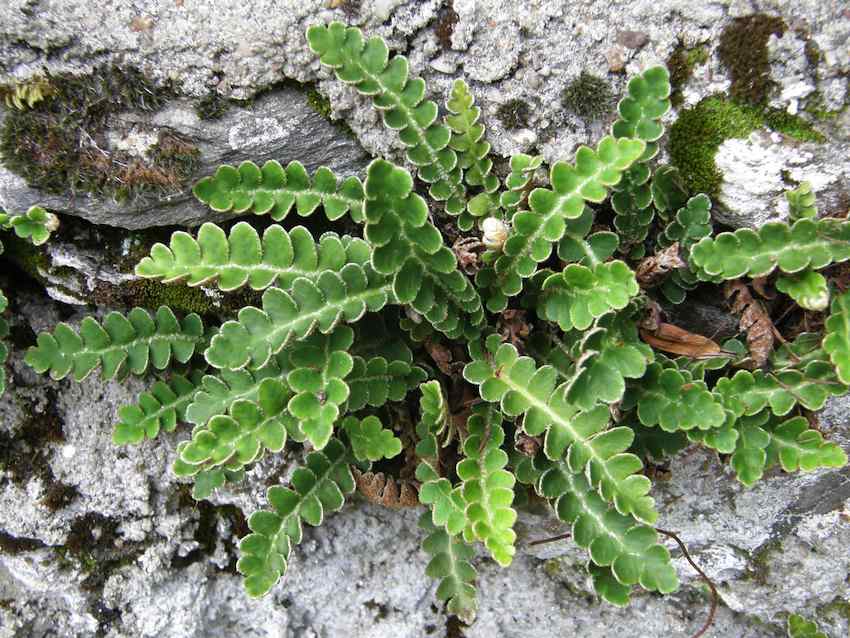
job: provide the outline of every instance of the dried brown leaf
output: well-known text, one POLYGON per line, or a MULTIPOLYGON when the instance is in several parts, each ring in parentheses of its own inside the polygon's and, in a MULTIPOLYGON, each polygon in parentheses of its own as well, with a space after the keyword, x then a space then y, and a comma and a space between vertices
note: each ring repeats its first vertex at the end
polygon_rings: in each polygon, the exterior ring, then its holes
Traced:
POLYGON ((679 254, 679 245, 677 242, 653 255, 642 260, 638 265, 636 269, 636 277, 639 284, 643 287, 650 287, 655 286, 662 282, 669 272, 675 269, 685 267, 686 263, 681 258, 679 254))
POLYGON ((526 320, 526 311, 522 310, 509 309, 502 312, 498 321, 497 328, 504 341, 509 342, 520 350, 524 348, 523 340, 528 337, 530 331, 530 327, 526 320))
POLYGON ((652 347, 665 352, 697 358, 710 356, 721 353, 721 347, 714 341, 704 336, 693 333, 668 323, 659 323, 657 330, 651 331, 641 328, 640 333, 643 340, 652 347))
POLYGON ((353 472, 358 491, 369 501, 392 509, 398 509, 419 506, 418 491, 418 483, 415 481, 400 479, 391 476, 387 476, 382 472, 361 472, 353 467, 353 472))
POLYGON ((765 365, 773 348, 776 330, 767 312, 762 303, 754 299, 747 285, 739 280, 734 280, 726 283, 724 287, 724 294, 730 304, 732 312, 740 316, 739 324, 741 331, 746 333, 748 347, 751 360, 751 367, 758 368, 765 365))

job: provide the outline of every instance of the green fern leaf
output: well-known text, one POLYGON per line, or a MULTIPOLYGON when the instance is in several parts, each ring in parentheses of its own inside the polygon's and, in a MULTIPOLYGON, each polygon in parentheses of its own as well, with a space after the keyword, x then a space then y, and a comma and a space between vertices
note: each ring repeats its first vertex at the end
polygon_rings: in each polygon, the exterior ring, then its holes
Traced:
POLYGON ((350 212, 352 219, 357 222, 362 221, 363 191, 361 182, 355 177, 349 177, 340 184, 332 171, 326 167, 320 167, 311 179, 303 165, 296 161, 290 162, 285 168, 275 160, 269 160, 261 168, 249 161, 242 162, 238 167, 223 165, 218 168, 214 175, 206 177, 197 182, 193 190, 195 197, 216 212, 268 214, 276 221, 284 219, 294 206, 299 217, 310 216, 321 204, 328 219, 335 220, 350 212))
POLYGON ((625 411, 636 405, 638 417, 645 427, 658 426, 666 432, 685 431, 697 428, 704 430, 721 427, 726 420, 725 406, 713 396, 704 382, 693 378, 689 371, 671 367, 665 368, 659 363, 652 363, 643 377, 631 386, 622 406, 625 411))
POLYGON ((785 195, 789 208, 789 219, 792 223, 798 219, 807 218, 813 219, 817 218, 818 212, 816 205, 816 199, 809 182, 804 181, 799 184, 797 189, 786 191, 785 195))
POLYGON ((136 404, 126 405, 119 408, 119 421, 115 426, 113 433, 113 441, 116 445, 137 444, 142 442, 145 438, 154 439, 160 431, 173 432, 178 422, 186 421, 186 410, 197 394, 202 376, 201 371, 192 371, 188 377, 176 373, 167 382, 162 380, 156 382, 149 391, 140 393, 136 404))
POLYGON ((534 275, 538 264, 550 257, 552 244, 560 240, 566 231, 566 220, 580 217, 584 211, 586 202, 602 202, 607 195, 609 188, 619 182, 623 174, 642 154, 646 147, 644 141, 632 139, 617 139, 607 136, 598 143, 596 151, 583 145, 576 153, 574 166, 564 162, 555 162, 550 171, 551 189, 536 188, 529 197, 530 211, 518 211, 512 218, 513 231, 502 248, 502 253, 490 267, 482 269, 475 280, 480 289, 490 288, 487 306, 492 312, 499 312, 506 307, 508 298, 520 293, 523 279, 534 275))
POLYGON ((687 204, 688 192, 677 168, 670 166, 660 166, 653 173, 650 188, 653 204, 660 217, 665 221, 669 221, 671 214, 687 204))
POLYGON ((140 308, 134 308, 125 316, 117 312, 108 313, 101 324, 91 317, 83 318, 78 333, 66 323, 58 324, 53 333, 42 332, 38 337, 36 346, 30 347, 25 357, 25 362, 39 373, 49 372, 52 379, 59 380, 72 373, 75 380, 81 381, 100 365, 103 379, 123 378, 129 373, 144 374, 151 363, 156 370, 164 370, 173 358, 182 363, 187 362, 198 348, 206 343, 203 325, 199 315, 192 313, 179 322, 169 307, 161 306, 153 319, 148 312, 140 308))
POLYGON ((294 394, 287 405, 289 413, 299 420, 301 429, 316 449, 323 449, 330 439, 333 431, 333 426, 340 414, 340 408, 349 397, 349 388, 345 380, 353 368, 353 359, 348 352, 353 342, 354 334, 349 326, 340 326, 329 335, 315 335, 297 344, 289 356, 291 370, 287 376, 287 383, 294 394))
POLYGON ((818 626, 814 621, 809 621, 803 617, 797 614, 792 614, 788 617, 787 628, 789 638, 828 638, 826 634, 818 630, 818 626))
POLYGON ((426 568, 426 576, 441 580, 437 590, 437 598, 447 603, 446 611, 469 624, 474 622, 478 607, 476 590, 473 584, 477 575, 476 571, 469 561, 473 558, 474 554, 472 547, 457 536, 452 536, 442 528, 434 525, 428 512, 419 517, 419 527, 425 531, 427 535, 422 544, 422 549, 432 557, 426 568))
POLYGON ((846 385, 850 385, 850 290, 834 299, 831 306, 831 313, 825 324, 825 334, 823 342, 823 347, 835 368, 839 380, 846 385))
POLYGON ((641 74, 634 77, 628 82, 626 95, 620 101, 618 105, 619 118, 612 126, 612 134, 618 138, 633 138, 642 140, 648 144, 639 161, 646 162, 658 153, 658 147, 655 143, 665 132, 660 120, 671 108, 670 96, 671 88, 669 73, 665 66, 657 66, 648 69, 641 74))
POLYGON ((385 124, 388 128, 398 131, 400 140, 407 147, 406 158, 419 168, 419 177, 431 185, 430 193, 433 199, 450 202, 455 211, 463 208, 463 187, 456 153, 449 145, 451 134, 449 127, 437 123, 438 107, 433 101, 424 100, 425 82, 419 78, 409 78, 408 60, 398 54, 390 59, 386 43, 379 36, 365 40, 360 29, 334 22, 327 26, 313 26, 308 29, 307 38, 311 49, 319 56, 322 63, 333 69, 339 81, 354 85, 361 94, 372 96, 374 107, 380 110, 385 124))
POLYGON ((261 238, 248 223, 240 222, 230 230, 229 236, 215 224, 209 223, 202 225, 196 239, 181 230, 173 234, 168 247, 160 243, 153 245, 150 256, 141 259, 135 270, 137 275, 146 278, 161 279, 164 284, 183 280, 191 287, 215 282, 222 291, 234 291, 247 283, 255 290, 262 290, 274 285, 288 290, 297 278, 306 277, 315 283, 321 273, 328 270, 339 272, 347 263, 362 265, 369 261, 372 252, 364 241, 346 236, 341 238, 333 233, 324 233, 317 244, 306 228, 298 226, 288 231, 277 225, 268 226, 261 238))
POLYGON ((462 496, 466 504, 467 525, 464 531, 464 537, 467 542, 478 540, 483 542, 495 560, 504 567, 510 564, 515 553, 516 532, 512 529, 518 515, 511 505, 514 499, 514 474, 504 469, 508 462, 508 456, 501 448, 505 438, 501 416, 493 406, 479 406, 467 420, 468 435, 462 446, 464 457, 457 465, 457 473, 462 482, 462 496))
POLYGON ((385 277, 375 272, 370 265, 347 264, 340 272, 324 271, 315 282, 302 277, 294 280, 290 293, 274 287, 266 290, 262 298, 262 310, 248 305, 240 310, 236 321, 231 320, 222 325, 218 334, 214 336, 205 352, 206 361, 215 368, 237 369, 248 366, 253 370, 264 366, 271 356, 278 352, 291 341, 305 338, 317 330, 322 333, 329 333, 341 322, 356 322, 367 312, 380 310, 390 301, 391 285, 385 277))
POLYGON ((368 416, 361 420, 353 416, 346 416, 341 423, 341 427, 347 434, 351 443, 354 456, 361 461, 377 461, 385 458, 390 459, 402 452, 402 441, 394 435, 392 431, 383 427, 379 419, 375 416, 368 416))
POLYGON ((426 372, 418 366, 411 366, 408 362, 401 360, 388 361, 383 357, 374 357, 367 360, 355 355, 351 372, 346 379, 350 392, 344 412, 355 412, 367 406, 380 407, 388 401, 401 401, 409 391, 417 387, 428 378, 426 372))
POLYGON ((452 536, 461 533, 467 524, 462 488, 452 486, 449 480, 441 476, 439 456, 440 447, 439 440, 450 426, 448 408, 437 380, 420 385, 422 396, 420 400, 421 417, 416 429, 419 440, 416 447, 416 455, 420 461, 416 470, 416 478, 420 482, 419 499, 422 504, 429 506, 434 526, 442 527, 452 536))
POLYGON ((546 366, 538 368, 530 357, 520 357, 512 344, 500 344, 499 335, 491 335, 484 346, 476 342, 470 344, 471 362, 464 368, 464 377, 471 383, 478 385, 481 396, 487 402, 499 402, 502 412, 508 416, 524 415, 523 430, 534 437, 545 433, 544 449, 548 458, 561 459, 565 454, 571 469, 577 473, 586 472, 593 486, 624 515, 632 515, 650 524, 657 518, 653 499, 648 495, 650 481, 638 473, 643 467, 639 458, 626 452, 635 437, 628 427, 609 428, 608 407, 601 405, 588 412, 582 412, 565 401, 565 386, 556 387, 556 374, 553 368, 546 366))
MULTIPOLYGON (((566 460, 554 462, 537 458, 535 462, 543 471, 536 489, 542 496, 550 500, 557 515, 562 521, 571 525, 571 536, 578 546, 588 550, 592 562, 601 567, 610 567, 611 573, 619 584, 628 587, 639 584, 647 590, 668 593, 678 590, 679 582, 668 551, 658 541, 658 534, 652 527, 640 523, 630 516, 620 513, 601 498, 583 474, 573 472, 566 460)), ((622 599, 623 592, 618 590, 615 602, 622 599)), ((606 597, 604 588, 599 594, 606 597)))
POLYGON ((737 229, 734 233, 724 232, 713 238, 705 237, 691 249, 691 262, 700 269, 701 278, 708 279, 715 277, 725 280, 735 279, 744 276, 755 277, 766 276, 777 268, 784 273, 793 274, 808 269, 816 270, 835 262, 843 262, 850 258, 850 222, 831 218, 816 220, 803 218, 790 226, 781 222, 766 223, 756 231, 748 228, 737 229))
POLYGON ((793 275, 780 275, 775 282, 776 289, 790 296, 802 308, 819 312, 825 310, 829 307, 830 299, 829 289, 826 278, 819 273, 809 270, 805 270, 793 275))
POLYGON ((627 248, 630 253, 637 250, 637 256, 642 256, 642 250, 637 246, 646 239, 655 216, 649 182, 651 175, 650 167, 645 163, 639 161, 625 171, 620 182, 612 187, 613 191, 611 199, 611 203, 615 213, 614 224, 624 248, 620 248, 625 253, 627 248))
POLYGON ((268 489, 267 498, 271 509, 254 512, 247 521, 252 533, 242 539, 240 543, 240 558, 236 567, 244 576, 243 582, 249 597, 260 597, 269 592, 285 573, 292 547, 302 541, 302 520, 312 526, 320 526, 326 513, 338 511, 344 503, 345 495, 354 491, 355 483, 349 465, 351 459, 349 451, 337 439, 331 439, 323 451, 312 452, 307 456, 305 466, 296 470, 291 479, 291 487, 274 486, 268 489))
POLYGON ((820 410, 829 396, 839 396, 847 392, 847 387, 836 378, 835 371, 831 365, 823 361, 812 361, 799 370, 791 369, 772 372, 739 370, 732 378, 724 377, 719 379, 713 390, 722 400, 724 405, 738 415, 754 415, 769 407, 776 416, 787 415, 797 403, 810 410, 820 410))
POLYGON ((47 242, 52 232, 58 231, 59 219, 55 214, 49 213, 39 206, 31 206, 25 213, 18 215, 9 215, 0 211, 0 228, 13 230, 17 236, 23 239, 29 239, 33 245, 39 246, 47 242))
POLYGON ((240 400, 233 403, 227 415, 215 415, 205 425, 196 427, 193 431, 191 441, 181 450, 180 459, 185 464, 193 466, 198 470, 226 464, 229 470, 234 471, 252 463, 266 450, 279 453, 285 444, 288 428, 285 420, 293 418, 286 414, 286 405, 291 393, 282 381, 269 378, 262 382, 258 390, 257 402, 240 400))
POLYGON ((847 455, 838 444, 824 441, 821 433, 810 428, 808 421, 803 417, 796 417, 776 425, 769 430, 770 443, 767 449, 767 466, 780 465, 785 472, 802 471, 806 472, 825 467, 838 468, 847 465, 847 455))
POLYGON ((543 164, 543 156, 531 156, 524 154, 512 155, 510 162, 510 173, 505 177, 504 184, 505 189, 499 197, 499 204, 507 212, 512 214, 518 209, 527 195, 528 187, 534 174, 543 164))
POLYGON ((365 237, 374 248, 371 262, 377 272, 392 276, 392 291, 398 303, 409 304, 435 328, 450 338, 466 337, 471 338, 477 334, 484 319, 480 299, 474 287, 458 268, 455 256, 443 243, 442 235, 430 221, 427 204, 420 196, 412 192, 413 180, 407 171, 383 160, 374 160, 369 166, 366 184, 367 200, 365 210, 366 218, 365 237))

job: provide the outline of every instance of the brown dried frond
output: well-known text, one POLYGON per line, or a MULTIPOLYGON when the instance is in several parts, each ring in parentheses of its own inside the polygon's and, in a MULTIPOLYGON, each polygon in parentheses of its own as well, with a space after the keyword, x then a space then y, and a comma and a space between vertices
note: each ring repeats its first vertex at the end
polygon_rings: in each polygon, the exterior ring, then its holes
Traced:
POLYGON ((371 502, 393 509, 399 509, 407 507, 414 507, 419 505, 418 492, 419 485, 416 481, 400 479, 391 476, 387 476, 382 472, 361 472, 353 467, 353 472, 358 492, 371 502))
POLYGON ((652 347, 662 351, 694 358, 705 357, 721 353, 721 347, 714 341, 704 336, 693 333, 668 323, 659 323, 656 329, 652 331, 641 328, 640 333, 643 340, 652 347))
POLYGON ((751 359, 751 365, 747 367, 758 368, 764 366, 773 348, 776 330, 764 306, 752 296, 748 286, 739 280, 734 280, 726 283, 724 287, 724 294, 730 304, 732 312, 740 316, 739 326, 741 331, 746 333, 747 344, 751 359))
POLYGON ((639 284, 643 287, 652 287, 661 283, 672 270, 686 266, 686 264, 679 255, 679 245, 677 241, 663 250, 649 257, 643 259, 638 265, 636 269, 636 278, 639 284))
POLYGON ((520 350, 523 350, 524 346, 523 340, 528 337, 531 328, 526 320, 526 311, 522 310, 508 309, 501 313, 498 320, 497 329, 504 341, 509 342, 520 350))

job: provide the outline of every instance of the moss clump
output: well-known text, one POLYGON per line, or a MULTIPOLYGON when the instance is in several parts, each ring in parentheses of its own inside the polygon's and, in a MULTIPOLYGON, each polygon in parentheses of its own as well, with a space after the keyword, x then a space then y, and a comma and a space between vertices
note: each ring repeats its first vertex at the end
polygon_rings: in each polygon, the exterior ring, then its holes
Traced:
POLYGON ((496 115, 507 129, 525 128, 528 124, 529 118, 529 107, 525 101, 518 99, 513 99, 500 105, 497 110, 496 115))
POLYGON ((669 148, 672 163, 679 169, 689 190, 694 193, 701 192, 713 196, 718 192, 722 176, 715 163, 715 156, 719 147, 726 139, 743 138, 759 128, 766 127, 802 141, 824 142, 824 136, 799 117, 781 111, 739 104, 722 96, 710 96, 691 108, 681 112, 677 120, 670 129, 669 148))
POLYGON ((122 199, 151 191, 171 192, 186 184, 193 174, 199 151, 184 141, 177 144, 171 134, 153 148, 151 157, 143 159, 110 149, 105 133, 110 116, 125 110, 151 111, 160 108, 172 93, 171 87, 157 87, 136 69, 101 68, 88 76, 52 76, 48 79, 56 91, 27 111, 9 111, 0 134, 0 155, 9 169, 23 177, 30 185, 52 193, 85 192, 122 199))
POLYGON ((597 76, 583 71, 580 75, 569 83, 562 94, 562 104, 568 110, 586 119, 596 119, 609 113, 613 102, 613 94, 608 82, 597 76))
POLYGON ((306 94, 307 104, 315 111, 321 115, 326 119, 331 120, 332 118, 332 108, 329 99, 321 94, 314 86, 307 88, 306 94))
POLYGON ((732 97, 739 101, 753 105, 763 104, 772 85, 769 66, 767 44, 771 35, 782 36, 787 28, 782 18, 763 14, 754 14, 734 19, 721 35, 718 52, 721 61, 730 73, 732 82, 730 90, 732 97))
POLYGON ((708 61, 709 57, 708 49, 704 46, 695 47, 690 49, 680 42, 668 59, 666 64, 670 74, 671 92, 670 99, 673 106, 681 106, 683 99, 683 88, 692 76, 695 67, 708 61))
POLYGON ((201 120, 215 120, 219 119, 230 109, 232 105, 231 101, 220 94, 217 91, 213 90, 197 102, 194 107, 196 113, 201 120))
POLYGON ((845 107, 833 110, 827 108, 826 103, 821 93, 817 91, 808 96, 803 107, 803 111, 808 114, 813 118, 819 121, 828 121, 837 118, 843 111, 845 107))

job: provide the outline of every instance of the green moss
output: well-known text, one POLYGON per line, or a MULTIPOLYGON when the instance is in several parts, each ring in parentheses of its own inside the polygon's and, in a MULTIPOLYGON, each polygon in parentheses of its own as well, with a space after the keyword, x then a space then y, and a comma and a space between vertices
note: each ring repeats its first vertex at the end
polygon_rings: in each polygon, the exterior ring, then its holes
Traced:
POLYGON ((306 89, 306 97, 308 105, 315 111, 321 115, 326 119, 331 120, 332 118, 332 108, 329 99, 322 95, 313 85, 306 89))
POLYGON ((525 128, 528 124, 529 114, 529 107, 525 101, 518 99, 512 99, 500 105, 497 110, 496 115, 507 129, 525 128))
POLYGON ((709 55, 707 47, 703 46, 688 49, 681 41, 667 60, 667 67, 670 73, 671 91, 671 103, 675 106, 681 105, 683 98, 683 89, 692 75, 695 67, 708 61, 709 55))
POLYGON ((155 309, 162 305, 166 305, 176 311, 183 313, 189 313, 193 312, 203 315, 213 314, 216 310, 215 300, 207 295, 199 288, 194 288, 181 284, 175 284, 163 285, 157 281, 145 280, 139 280, 124 284, 120 293, 126 306, 138 306, 151 309, 155 309))
POLYGON ((693 193, 702 192, 712 196, 717 194, 722 176, 715 163, 715 156, 718 148, 726 140, 732 138, 743 138, 761 127, 766 127, 802 141, 824 142, 824 136, 803 119, 778 110, 742 105, 724 97, 715 95, 706 98, 692 108, 682 111, 670 130, 668 147, 672 162, 680 171, 687 187, 693 193))
POLYGON ((578 78, 571 81, 562 93, 562 104, 567 109, 586 119, 596 119, 610 112, 614 97, 608 82, 601 78, 583 71, 578 78))
POLYGON ((782 36, 787 28, 782 18, 763 14, 754 14, 747 16, 736 18, 726 28, 721 35, 718 52, 721 61, 730 73, 732 82, 730 92, 733 98, 741 102, 753 105, 763 104, 772 85, 769 66, 767 44, 771 35, 782 36))
POLYGON ((134 157, 125 152, 110 150, 104 134, 110 116, 125 110, 150 111, 160 108, 173 93, 172 87, 157 87, 138 70, 106 67, 84 76, 60 75, 47 78, 56 90, 28 110, 8 112, 0 132, 0 155, 8 168, 24 178, 28 184, 52 193, 83 192, 123 199, 149 191, 170 192, 184 186, 192 175, 199 150, 182 140, 178 146, 172 140, 162 140, 152 149, 153 155, 146 159, 134 157), (179 146, 179 158, 173 152, 179 146))
POLYGON ((232 102, 214 90, 212 90, 195 104, 195 112, 201 120, 216 120, 221 118, 232 106, 232 102))
POLYGON ((833 110, 827 108, 822 94, 816 91, 807 97, 802 110, 816 120, 821 121, 828 121, 836 118, 847 108, 845 107, 833 110))

